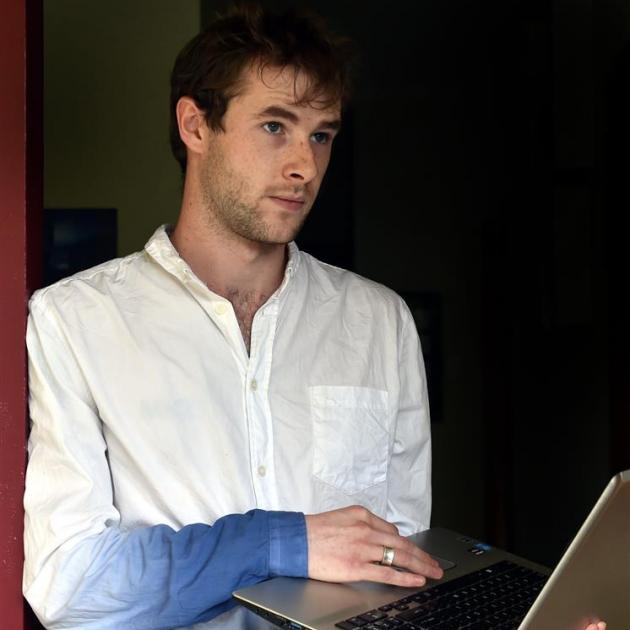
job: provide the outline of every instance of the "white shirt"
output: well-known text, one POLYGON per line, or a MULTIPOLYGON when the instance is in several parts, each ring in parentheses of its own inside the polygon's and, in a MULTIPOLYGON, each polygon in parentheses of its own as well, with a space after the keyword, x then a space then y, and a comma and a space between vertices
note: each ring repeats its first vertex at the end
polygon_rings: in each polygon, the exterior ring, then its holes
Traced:
POLYGON ((177 530, 190 523, 213 523, 221 516, 256 509, 315 513, 359 503, 410 534, 428 527, 431 501, 429 413, 424 368, 414 321, 401 298, 383 286, 316 260, 291 243, 283 283, 254 316, 249 356, 231 302, 209 290, 177 254, 164 228, 159 228, 141 252, 105 263, 36 292, 31 300, 28 336, 32 430, 27 471, 24 592, 41 619, 55 627, 67 627, 61 621, 71 593, 76 589, 109 528, 125 531, 162 524, 177 530), (83 560, 69 560, 77 548, 83 560))

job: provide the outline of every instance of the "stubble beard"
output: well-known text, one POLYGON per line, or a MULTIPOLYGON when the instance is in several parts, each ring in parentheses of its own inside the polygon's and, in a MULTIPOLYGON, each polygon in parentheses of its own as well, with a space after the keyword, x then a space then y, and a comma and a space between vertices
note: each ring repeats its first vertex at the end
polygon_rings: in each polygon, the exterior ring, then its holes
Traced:
POLYGON ((221 152, 212 152, 215 157, 208 156, 202 172, 201 190, 208 223, 211 228, 234 234, 254 242, 268 244, 283 244, 294 240, 301 229, 308 214, 304 212, 299 221, 277 222, 275 226, 265 219, 261 210, 256 203, 255 194, 249 189, 246 179, 230 169, 227 160, 222 159, 221 152))

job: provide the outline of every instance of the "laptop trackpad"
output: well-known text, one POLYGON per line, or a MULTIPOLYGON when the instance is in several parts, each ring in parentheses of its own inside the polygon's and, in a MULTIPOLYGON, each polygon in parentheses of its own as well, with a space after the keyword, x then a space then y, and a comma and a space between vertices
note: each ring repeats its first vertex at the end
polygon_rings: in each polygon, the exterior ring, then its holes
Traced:
MULTIPOLYGON (((445 572, 457 566, 455 562, 442 558, 434 554, 430 554, 433 559, 437 561, 439 565, 442 569, 445 572)), ((396 569, 403 572, 407 572, 407 570, 396 566, 396 569)))
POLYGON ((443 570, 445 572, 455 567, 456 563, 452 561, 448 560, 432 554, 432 558, 438 562, 440 566, 443 570))

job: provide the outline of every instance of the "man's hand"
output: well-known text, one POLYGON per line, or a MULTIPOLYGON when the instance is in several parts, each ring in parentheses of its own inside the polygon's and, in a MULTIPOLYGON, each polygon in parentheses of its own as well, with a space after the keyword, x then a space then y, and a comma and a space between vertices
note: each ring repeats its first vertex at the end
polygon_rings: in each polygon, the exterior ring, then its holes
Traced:
POLYGON ((408 587, 419 587, 424 585, 427 577, 438 579, 442 577, 443 571, 431 557, 399 534, 396 527, 360 506, 353 506, 329 512, 306 516, 309 557, 308 562, 308 577, 325 581, 342 582, 366 580, 408 587), (383 560, 384 546, 394 549, 393 566, 402 568, 408 572, 398 571, 392 567, 375 564, 383 560))
POLYGON ((584 630, 606 630, 606 623, 601 621, 599 622, 593 623, 587 626, 588 627, 584 630))

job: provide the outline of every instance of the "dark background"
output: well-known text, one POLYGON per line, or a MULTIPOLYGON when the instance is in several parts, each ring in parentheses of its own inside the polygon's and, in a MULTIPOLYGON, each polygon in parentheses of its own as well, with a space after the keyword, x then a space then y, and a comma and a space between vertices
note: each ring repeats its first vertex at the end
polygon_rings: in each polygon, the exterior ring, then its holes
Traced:
MULTIPOLYGON (((333 29, 354 39, 361 54, 353 102, 345 117, 323 192, 299 242, 306 250, 394 288, 415 304, 435 303, 431 328, 436 338, 439 390, 431 395, 439 419, 434 426, 434 523, 466 533, 553 566, 613 472, 630 466, 630 371, 628 226, 630 154, 628 75, 630 60, 630 4, 625 0, 552 0, 358 2, 322 0, 307 3, 329 20, 333 29)), ((142 158, 133 151, 167 149, 166 101, 147 83, 149 70, 162 63, 165 83, 174 57, 159 35, 172 29, 179 3, 147 3, 139 20, 128 4, 103 5, 66 0, 44 4, 45 59, 46 205, 59 208, 122 207, 127 190, 148 198, 145 207, 129 196, 135 211, 157 226, 164 218, 149 199, 168 179, 165 172, 147 172, 151 185, 141 188, 142 158), (107 94, 139 88, 145 98, 118 107, 107 94), (115 68, 108 74, 91 56, 100 50, 115 68), (147 125, 142 131, 126 112, 139 108, 147 125), (107 143, 114 137, 127 148, 122 160, 107 143), (81 169, 82 176, 72 183, 63 178, 81 169), (116 200, 107 194, 117 186, 122 190, 116 200), (98 193, 98 203, 89 198, 89 187, 98 193)), ((123 208, 119 224, 119 254, 127 254, 151 235, 130 222, 131 213, 123 208)), ((205 24, 225 2, 202 0, 200 24, 205 24)), ((283 8, 297 3, 263 1, 266 6, 283 8)))
MULTIPOLYGON (((311 242, 329 242, 341 215, 354 221, 342 245, 354 253, 354 269, 399 290, 436 291, 444 298, 444 335, 467 339, 465 360, 445 337, 445 419, 453 431, 435 427, 435 520, 443 514, 459 521, 438 524, 461 528, 476 519, 445 506, 462 500, 471 465, 482 469, 481 537, 548 564, 555 563, 612 473, 630 466, 630 432, 628 428, 628 255, 626 246, 630 189, 629 128, 630 7, 627 2, 548 1, 442 2, 437 1, 384 3, 310 2, 338 31, 355 39, 362 54, 351 113, 351 148, 341 147, 354 190, 336 206, 329 199, 317 209, 329 222, 308 226, 311 242), (475 452, 470 459, 456 456, 467 447, 475 452), (472 379, 476 392, 465 384, 472 379)), ((205 23, 218 3, 201 4, 205 23)), ((265 2, 265 6, 286 7, 296 3, 265 2)))

